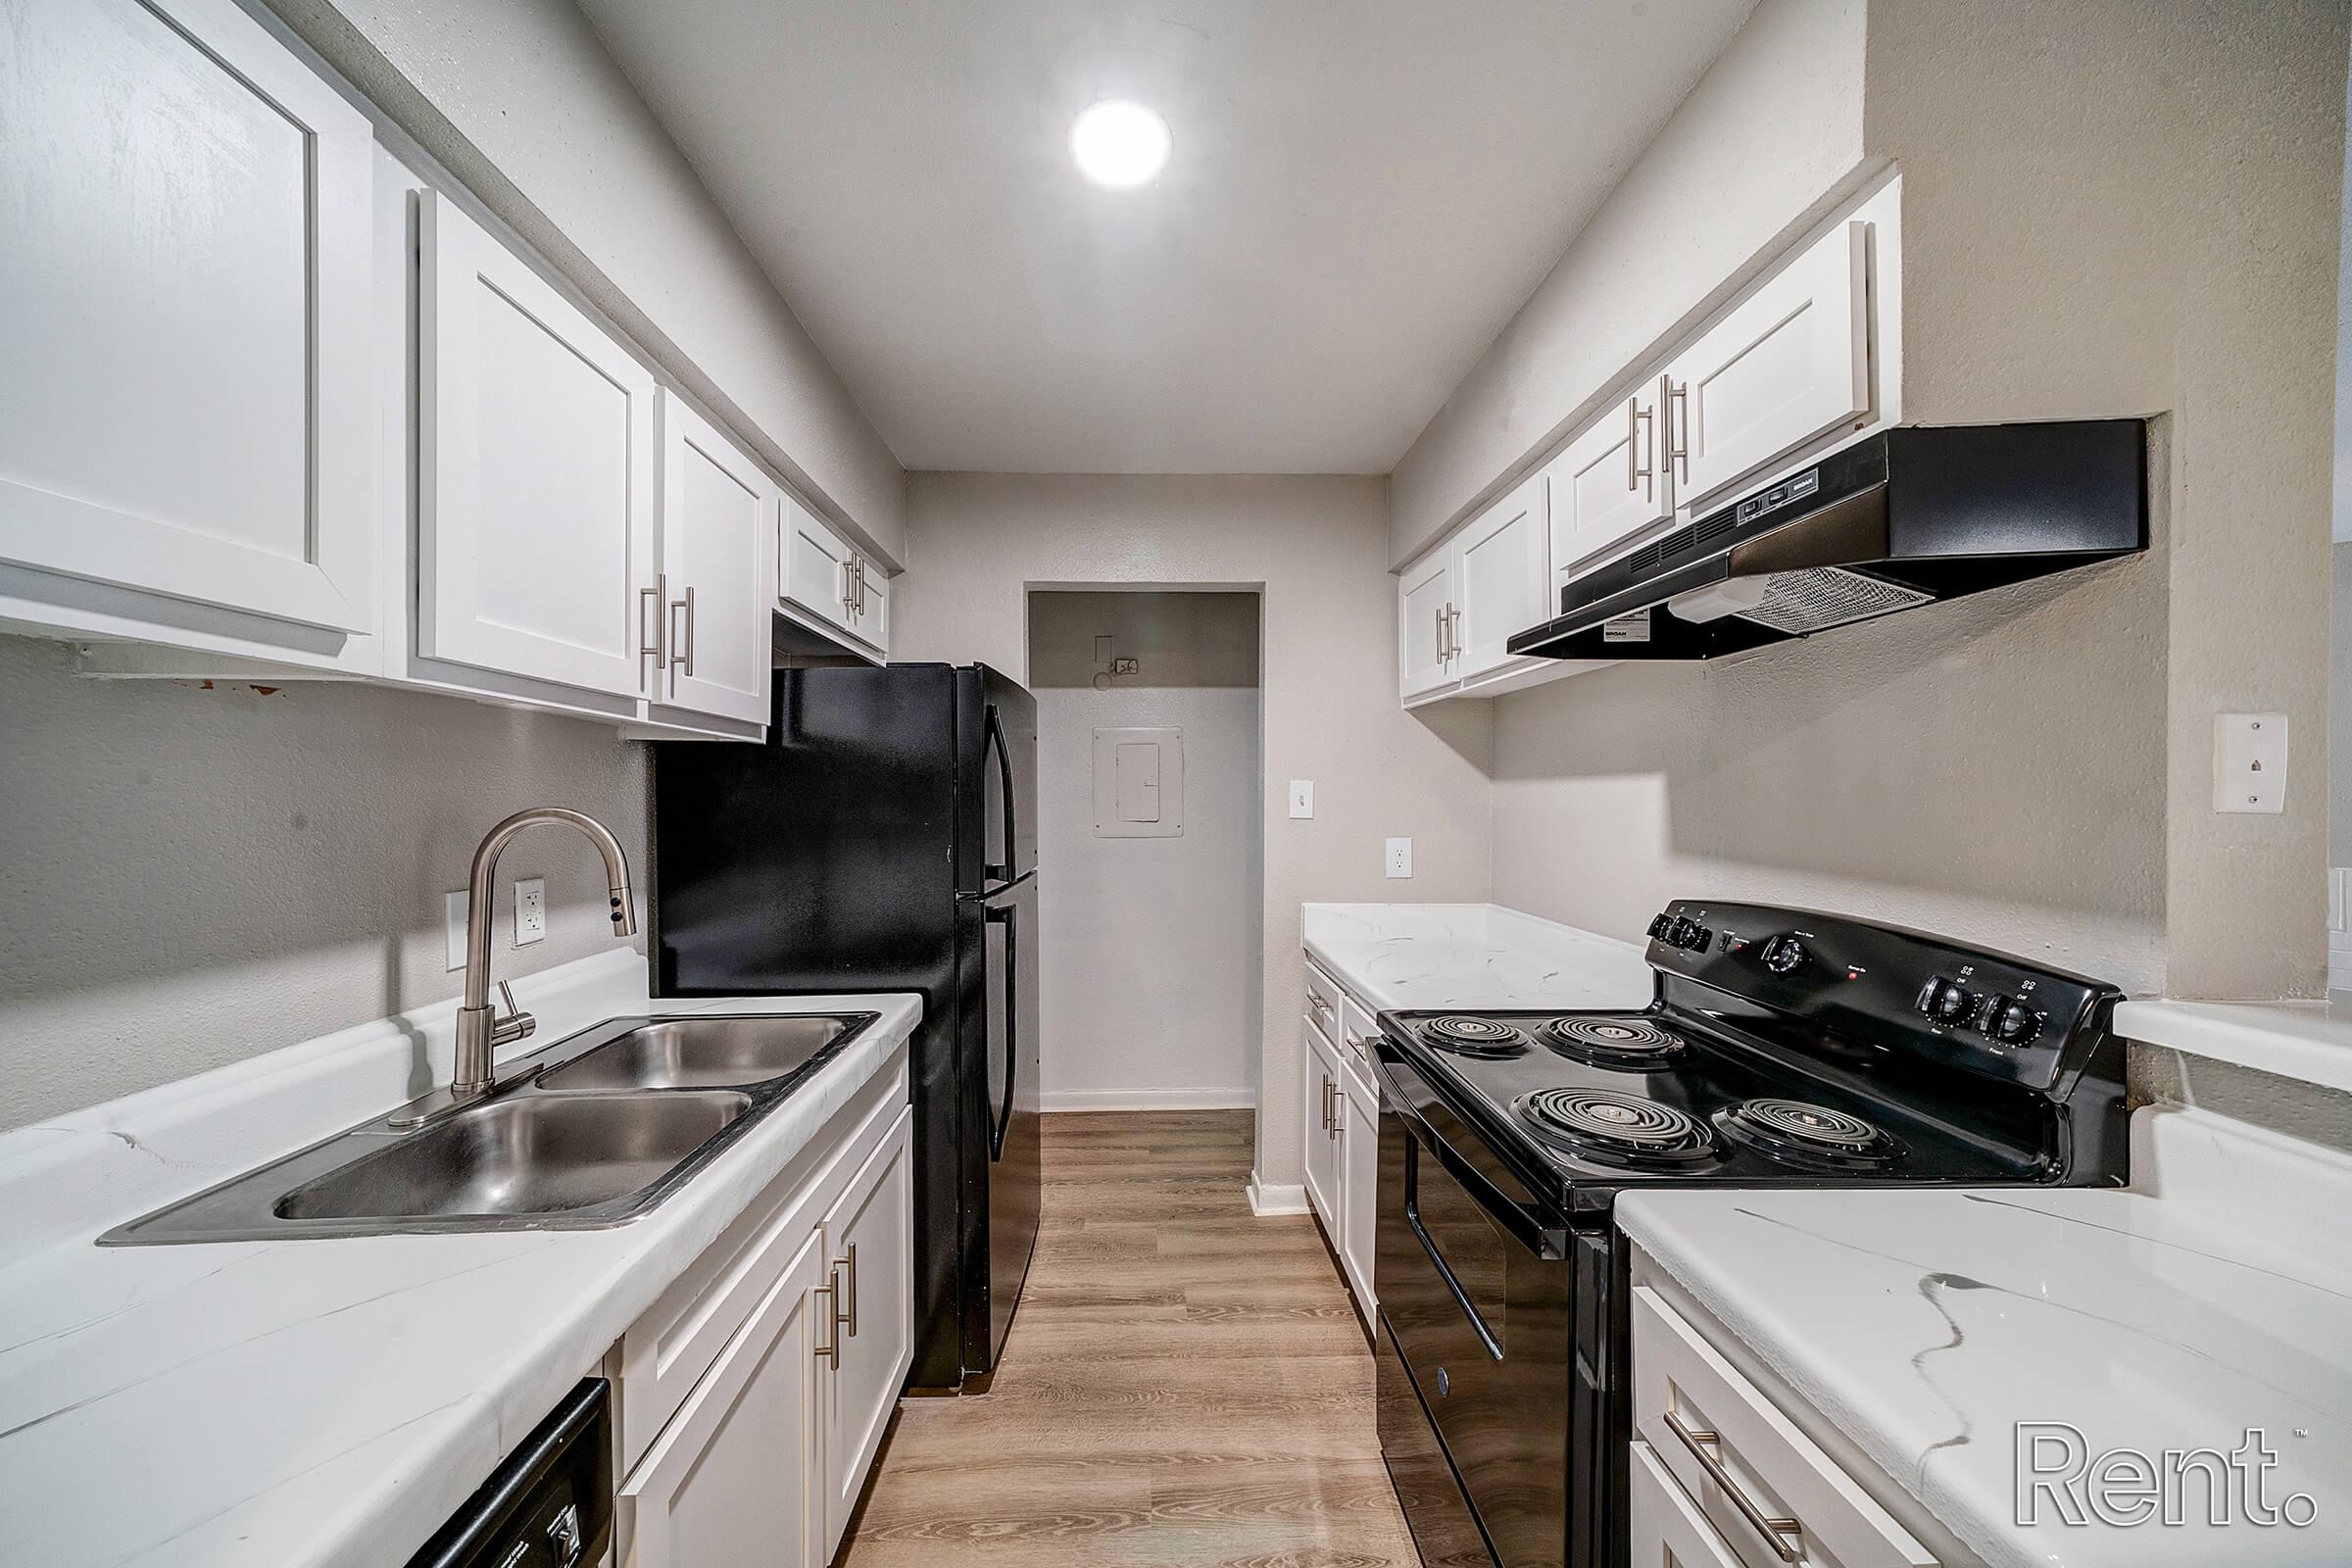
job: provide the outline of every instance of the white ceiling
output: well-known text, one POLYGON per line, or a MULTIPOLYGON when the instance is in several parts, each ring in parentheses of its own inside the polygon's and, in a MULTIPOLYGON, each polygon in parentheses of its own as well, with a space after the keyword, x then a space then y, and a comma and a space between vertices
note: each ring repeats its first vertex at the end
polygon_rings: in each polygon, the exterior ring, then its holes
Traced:
POLYGON ((579 0, 589 19, 907 467, 1051 471, 1387 472, 1755 3, 1751 0, 579 0), (1106 95, 1143 100, 1169 121, 1175 154, 1155 185, 1130 193, 1094 189, 1072 168, 1064 138, 1075 112, 1106 95))

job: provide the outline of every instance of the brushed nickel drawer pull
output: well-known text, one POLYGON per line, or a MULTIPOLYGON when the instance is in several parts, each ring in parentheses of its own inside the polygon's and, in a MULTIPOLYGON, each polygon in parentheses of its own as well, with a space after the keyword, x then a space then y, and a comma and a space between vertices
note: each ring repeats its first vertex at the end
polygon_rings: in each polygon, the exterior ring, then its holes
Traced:
POLYGON ((1710 1478, 1726 1494, 1745 1520, 1753 1527, 1781 1561, 1792 1563, 1800 1561, 1800 1552, 1788 1538, 1802 1535, 1802 1524, 1794 1518, 1769 1516, 1749 1497, 1733 1477, 1719 1455, 1720 1435, 1710 1430, 1692 1430, 1671 1409, 1663 1416, 1667 1425, 1710 1478))
POLYGON ((848 1278, 848 1305, 847 1326, 850 1337, 857 1337, 858 1332, 858 1244, 852 1243, 847 1250, 846 1262, 848 1278))

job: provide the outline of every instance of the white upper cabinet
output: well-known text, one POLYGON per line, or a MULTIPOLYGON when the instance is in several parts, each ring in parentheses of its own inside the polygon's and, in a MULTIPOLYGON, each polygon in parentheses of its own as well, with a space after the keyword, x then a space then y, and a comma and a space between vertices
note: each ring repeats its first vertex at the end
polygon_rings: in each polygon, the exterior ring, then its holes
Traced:
POLYGON ((659 632, 663 673, 658 701, 698 711, 764 724, 769 706, 772 594, 780 491, 755 464, 683 401, 665 390, 660 399, 662 460, 660 572, 654 597, 662 604, 659 632))
POLYGON ((1549 521, 1551 585, 1563 585, 1580 565, 1674 517, 1675 506, 1671 481, 1658 461, 1662 431, 1658 416, 1665 383, 1662 378, 1639 390, 1590 423, 1545 468, 1549 521))
POLYGON ((834 627, 848 632, 855 619, 855 592, 853 578, 857 557, 851 546, 807 508, 788 496, 784 504, 780 596, 788 605, 834 627))
POLYGON ((663 608, 655 604, 655 383, 649 371, 587 316, 446 199, 427 197, 421 215, 420 432, 418 649, 428 657, 610 693, 651 691, 663 608))
POLYGON ((370 341, 371 130, 365 119, 229 0, 38 0, 0 7, 0 75, 8 84, 0 123, 0 563, 262 618, 235 630, 268 647, 270 622, 314 630, 288 645, 317 653, 373 625, 374 508, 370 341))
POLYGON ((1705 498, 1872 409, 1868 270, 1870 223, 1857 220, 1838 224, 1784 267, 1679 354, 1666 368, 1667 403, 1659 425, 1667 435, 1666 454, 1682 505, 1705 498))
POLYGON ((1467 526, 1452 543, 1457 609, 1454 618, 1453 675, 1469 681, 1515 662, 1505 647, 1510 636, 1546 618, 1547 560, 1544 476, 1531 476, 1467 526))
POLYGON ((1442 548, 1400 574, 1398 593, 1401 695, 1407 700, 1444 689, 1455 681, 1452 648, 1454 598, 1454 556, 1450 548, 1442 548))

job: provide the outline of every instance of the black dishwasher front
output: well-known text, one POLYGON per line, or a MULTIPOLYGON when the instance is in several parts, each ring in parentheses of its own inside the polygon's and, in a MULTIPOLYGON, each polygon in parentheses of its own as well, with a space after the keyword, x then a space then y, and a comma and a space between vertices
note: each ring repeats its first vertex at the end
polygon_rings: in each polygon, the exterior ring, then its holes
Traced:
POLYGON ((612 1540, 613 1481, 610 1387, 606 1379, 584 1379, 412 1559, 408 1568, 575 1568, 600 1562, 612 1540))

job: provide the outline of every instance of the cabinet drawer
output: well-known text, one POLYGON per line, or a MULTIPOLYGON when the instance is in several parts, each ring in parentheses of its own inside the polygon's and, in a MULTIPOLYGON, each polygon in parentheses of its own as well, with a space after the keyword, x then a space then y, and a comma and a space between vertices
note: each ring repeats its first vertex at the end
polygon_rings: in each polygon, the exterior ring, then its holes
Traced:
POLYGON ((1341 1007, 1345 991, 1309 959, 1305 964, 1305 1007, 1307 1015, 1328 1043, 1338 1045, 1342 1027, 1341 1007))
POLYGON ((824 1211, 884 1138, 908 1101, 904 1065, 878 1077, 838 1114, 834 1125, 856 1128, 845 1140, 818 1139, 791 1162, 764 1194, 625 1333, 620 1343, 621 1469, 625 1472, 653 1444, 819 1223, 824 1211))
POLYGON ((1377 1102, 1371 1056, 1380 1032, 1374 1016, 1350 997, 1342 996, 1339 1045, 1343 1062, 1360 1077, 1365 1096, 1377 1102))
POLYGON ((1938 1561, 1652 1289, 1636 1287, 1631 1311, 1636 1429, 1703 1516, 1743 1560, 1760 1568, 1784 1564, 1848 1568, 1934 1568, 1938 1561))
POLYGON ((1632 1568, 1742 1568, 1741 1562, 1711 1524, 1700 1514, 1646 1442, 1633 1441, 1631 1448, 1629 1508, 1632 1568))

